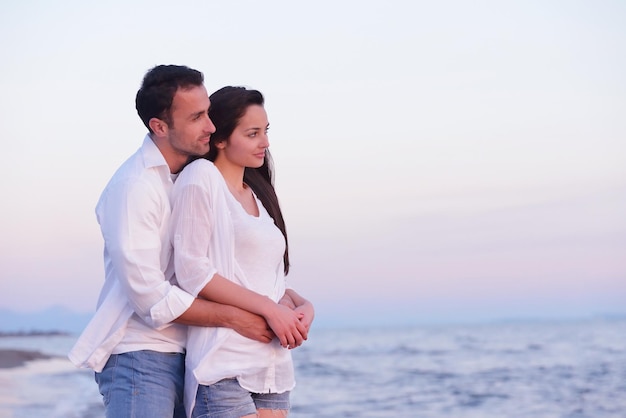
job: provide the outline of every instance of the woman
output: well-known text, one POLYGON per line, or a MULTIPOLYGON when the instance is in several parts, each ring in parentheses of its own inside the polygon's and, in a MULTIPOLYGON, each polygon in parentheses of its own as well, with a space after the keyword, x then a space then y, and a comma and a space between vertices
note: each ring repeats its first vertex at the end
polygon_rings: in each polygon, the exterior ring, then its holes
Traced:
POLYGON ((289 408, 289 393, 295 385, 290 349, 296 347, 305 340, 314 315, 313 306, 294 291, 286 288, 285 277, 290 269, 285 225, 272 182, 272 171, 267 133, 269 125, 261 92, 240 87, 224 87, 210 96, 209 116, 217 128, 210 141, 210 150, 206 157, 192 162, 179 175, 173 190, 172 229, 176 275, 180 285, 194 295, 221 303, 233 305, 263 316, 277 337, 266 344, 249 339, 229 329, 190 327, 187 346, 186 403, 188 414, 193 417, 242 417, 287 416, 289 408))

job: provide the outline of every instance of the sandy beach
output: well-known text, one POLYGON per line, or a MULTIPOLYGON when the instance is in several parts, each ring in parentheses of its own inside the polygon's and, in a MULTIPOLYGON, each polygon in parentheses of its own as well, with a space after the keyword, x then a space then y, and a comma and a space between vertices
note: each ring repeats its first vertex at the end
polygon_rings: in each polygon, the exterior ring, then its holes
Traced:
POLYGON ((0 368, 2 369, 20 367, 24 365, 28 361, 49 359, 53 357, 42 353, 38 351, 32 351, 9 349, 0 349, 0 368))
POLYGON ((16 418, 42 416, 54 418, 102 418, 103 414, 102 398, 94 381, 92 370, 76 368, 67 357, 67 353, 75 342, 76 336, 57 332, 16 332, 0 332, 0 418, 16 418))
MULTIPOLYGON (((45 392, 54 392, 63 388, 46 387, 45 381, 56 374, 61 373, 74 372, 75 368, 67 359, 59 356, 45 354, 37 350, 15 349, 2 348, 0 352, 0 417, 16 417, 23 416, 20 410, 37 398, 40 402, 47 397, 45 392)), ((56 405, 48 407, 51 413, 55 411, 56 405)))

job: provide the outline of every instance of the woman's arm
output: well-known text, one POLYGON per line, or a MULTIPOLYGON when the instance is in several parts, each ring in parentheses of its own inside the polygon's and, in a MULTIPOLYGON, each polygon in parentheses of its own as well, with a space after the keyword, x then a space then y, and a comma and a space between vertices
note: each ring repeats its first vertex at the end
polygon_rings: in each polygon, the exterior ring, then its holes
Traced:
MULTIPOLYGON (((274 302, 268 298, 236 284, 219 274, 215 263, 219 260, 212 260, 209 256, 211 245, 230 245, 227 241, 215 244, 213 236, 216 232, 216 224, 220 221, 215 204, 210 176, 215 175, 215 168, 199 160, 185 167, 178 179, 172 195, 171 236, 174 249, 174 261, 177 281, 181 287, 193 295, 203 299, 235 307, 264 317, 284 347, 301 345, 307 330, 300 322, 300 314, 274 302)), ((230 254, 228 249, 223 249, 222 253, 230 254)))
POLYGON ((268 324, 280 341, 283 347, 297 347, 307 338, 307 325, 301 321, 305 314, 296 310, 292 310, 285 306, 276 303, 269 298, 245 288, 216 273, 198 294, 202 298, 223 304, 231 305, 264 317, 268 324))
POLYGON ((269 343, 275 336, 264 318, 258 315, 241 309, 234 306, 226 305, 210 301, 200 298, 196 298, 191 305, 184 313, 173 321, 177 323, 187 325, 211 327, 222 327, 231 328, 241 335, 260 342, 269 343))

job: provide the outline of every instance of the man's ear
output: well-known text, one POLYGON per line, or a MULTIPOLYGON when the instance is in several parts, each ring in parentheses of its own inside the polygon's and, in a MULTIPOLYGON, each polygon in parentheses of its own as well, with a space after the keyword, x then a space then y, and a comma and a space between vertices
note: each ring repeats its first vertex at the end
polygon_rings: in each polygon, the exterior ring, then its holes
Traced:
POLYGON ((151 118, 149 121, 149 125, 153 133, 158 136, 163 136, 167 135, 169 127, 168 126, 166 122, 160 119, 156 118, 151 118))

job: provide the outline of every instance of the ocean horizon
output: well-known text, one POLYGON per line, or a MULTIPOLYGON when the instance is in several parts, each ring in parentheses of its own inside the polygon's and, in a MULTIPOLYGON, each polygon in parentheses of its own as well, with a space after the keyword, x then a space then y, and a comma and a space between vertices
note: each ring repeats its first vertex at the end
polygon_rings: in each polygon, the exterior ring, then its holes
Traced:
MULTIPOLYGON (((515 321, 463 324, 437 324, 391 327, 312 328, 309 341, 293 352, 298 386, 293 390, 291 418, 353 417, 500 418, 534 417, 548 418, 623 418, 626 414, 626 318, 605 318, 575 320, 515 321)), ((22 335, 0 337, 0 350, 37 351, 52 358, 35 359, 17 367, 0 369, 0 418, 45 416, 55 418, 98 418, 104 416, 101 399, 91 371, 74 368, 65 355, 77 338, 72 335, 22 335)))

